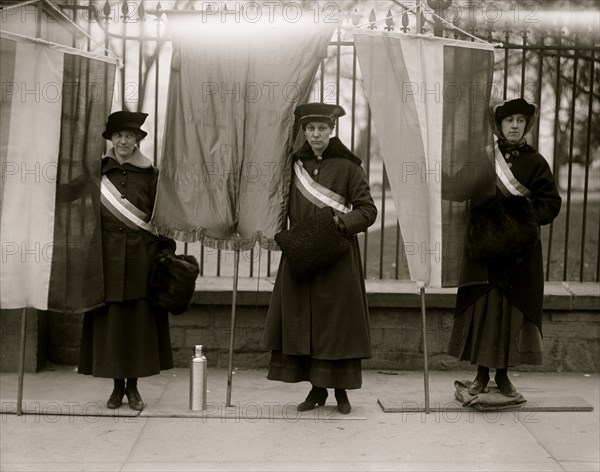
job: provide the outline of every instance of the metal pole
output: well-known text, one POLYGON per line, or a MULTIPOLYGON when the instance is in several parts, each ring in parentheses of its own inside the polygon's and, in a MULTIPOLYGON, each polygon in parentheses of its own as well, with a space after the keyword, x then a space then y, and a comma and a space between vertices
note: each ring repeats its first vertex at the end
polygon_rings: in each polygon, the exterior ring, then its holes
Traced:
POLYGON ((27 313, 27 308, 24 308, 23 311, 21 327, 21 334, 20 357, 19 364, 18 381, 17 404, 17 415, 21 416, 22 414, 23 385, 25 362, 25 355, 26 335, 27 313))
POLYGON ((425 289, 423 286, 420 288, 421 300, 422 326, 422 331, 424 362, 424 382, 425 404, 425 413, 428 414, 430 409, 429 398, 429 389, 428 366, 427 336, 426 314, 425 295, 425 289))
POLYGON ((236 304, 238 280, 240 251, 236 248, 234 255, 234 270, 233 285, 232 300, 231 315, 230 340, 228 366, 227 394, 226 399, 226 407, 231 407, 231 399, 232 378, 233 370, 233 356, 234 342, 235 324, 236 304))

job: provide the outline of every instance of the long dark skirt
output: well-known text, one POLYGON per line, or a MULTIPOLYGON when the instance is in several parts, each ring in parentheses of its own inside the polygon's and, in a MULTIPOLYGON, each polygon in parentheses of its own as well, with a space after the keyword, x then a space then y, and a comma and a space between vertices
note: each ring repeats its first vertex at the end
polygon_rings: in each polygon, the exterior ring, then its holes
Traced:
POLYGON ((267 379, 292 383, 309 381, 312 385, 325 388, 358 389, 362 384, 361 359, 326 360, 314 359, 307 356, 292 356, 284 354, 280 351, 272 351, 270 364, 267 379))
POLYGON ((111 303, 85 314, 82 333, 79 368, 79 373, 108 378, 133 378, 150 376, 157 374, 162 370, 173 368, 168 312, 157 309, 148 303, 146 299, 140 299, 125 302, 111 303))
POLYGON ((482 297, 455 317, 450 339, 448 354, 461 360, 468 360, 473 364, 493 368, 505 368, 524 364, 533 365, 542 365, 542 340, 540 331, 536 325, 508 300, 499 287, 495 287, 482 297))

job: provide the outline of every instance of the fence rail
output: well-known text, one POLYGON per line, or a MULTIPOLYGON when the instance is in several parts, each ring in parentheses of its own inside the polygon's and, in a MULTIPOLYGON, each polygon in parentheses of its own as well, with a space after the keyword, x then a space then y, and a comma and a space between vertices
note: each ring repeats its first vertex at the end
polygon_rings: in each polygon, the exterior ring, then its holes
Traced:
MULTIPOLYGON (((407 279, 408 274, 399 227, 368 105, 362 86, 351 31, 353 27, 403 32, 418 32, 468 40, 478 39, 501 44, 497 50, 492 98, 516 98, 522 96, 541 104, 541 120, 531 137, 532 142, 551 163, 563 197, 563 208, 556 221, 542 230, 546 280, 600 281, 600 109, 599 38, 597 32, 571 34, 567 37, 563 25, 548 30, 531 21, 534 11, 509 11, 515 20, 518 13, 522 21, 509 23, 491 20, 489 13, 478 20, 477 15, 460 16, 452 1, 379 2, 390 6, 386 13, 363 9, 372 2, 353 2, 352 9, 337 11, 341 24, 329 45, 328 56, 322 63, 314 84, 311 100, 344 104, 349 116, 336 130, 353 151, 365 159, 365 166, 380 215, 377 221, 361 239, 366 278, 407 279)), ((170 7, 166 10, 161 2, 109 0, 59 4, 61 8, 76 22, 87 28, 88 33, 104 42, 104 46, 123 58, 125 66, 118 75, 113 110, 124 108, 149 112, 152 124, 151 141, 143 144, 158 163, 162 142, 171 47, 166 27, 168 11, 190 11, 215 4, 224 9, 243 8, 244 2, 210 2, 180 1, 162 2, 170 7)), ((203 275, 230 275, 233 255, 190 244, 184 248, 200 257, 203 275)), ((257 249, 242 256, 241 276, 273 276, 280 254, 257 249)), ((310 8, 309 2, 296 2, 301 8, 310 8)), ((88 49, 95 46, 88 40, 88 49)))

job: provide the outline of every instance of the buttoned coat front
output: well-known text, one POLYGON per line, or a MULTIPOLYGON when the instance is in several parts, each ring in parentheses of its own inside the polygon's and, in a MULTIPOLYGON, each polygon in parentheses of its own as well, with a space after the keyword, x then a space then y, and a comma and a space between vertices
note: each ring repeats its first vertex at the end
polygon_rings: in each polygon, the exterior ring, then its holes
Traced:
MULTIPOLYGON (((332 360, 371 357, 370 328, 365 286, 357 234, 366 230, 376 219, 377 211, 371 196, 366 175, 360 164, 360 159, 353 154, 336 138, 332 138, 321 159, 317 159, 307 142, 293 157, 294 162, 300 158, 304 167, 315 181, 343 197, 352 208, 350 212, 339 215, 351 244, 351 250, 330 266, 302 281, 296 280, 291 274, 286 257, 282 255, 268 312, 262 343, 264 347, 288 355, 307 355, 316 359, 332 360)), ((289 204, 290 226, 317 211, 318 207, 305 198, 292 183, 289 204)))
MULTIPOLYGON (((146 231, 129 228, 103 206, 101 207, 103 260, 106 302, 116 302, 146 298, 151 265, 158 251, 164 249, 175 249, 174 241, 151 234, 146 231)), ((128 163, 120 164, 112 157, 104 157, 101 171, 121 193, 123 197, 145 213, 151 215, 155 199, 158 171, 153 167, 139 167, 128 163)))
MULTIPOLYGON (((460 284, 458 291, 455 313, 458 314, 494 287, 501 286, 508 299, 533 322, 542 330, 542 311, 544 283, 542 249, 541 241, 539 237, 532 247, 512 255, 484 260, 473 260, 467 256, 463 262, 460 284), (480 281, 486 279, 486 284, 480 281)), ((536 225, 546 225, 553 221, 560 211, 561 199, 552 171, 543 156, 527 145, 522 148, 519 157, 511 159, 511 170, 516 179, 531 191, 530 200, 536 225)), ((505 198, 498 188, 496 198, 500 199, 505 198)))

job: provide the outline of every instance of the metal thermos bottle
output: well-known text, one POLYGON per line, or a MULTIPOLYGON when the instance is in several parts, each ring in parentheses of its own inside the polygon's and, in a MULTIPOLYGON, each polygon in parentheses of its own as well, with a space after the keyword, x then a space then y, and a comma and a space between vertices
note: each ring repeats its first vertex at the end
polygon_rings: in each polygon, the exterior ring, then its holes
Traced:
POLYGON ((193 411, 202 411, 206 409, 207 379, 207 360, 202 351, 203 345, 195 345, 195 353, 191 360, 190 371, 190 388, 189 409, 193 411))

